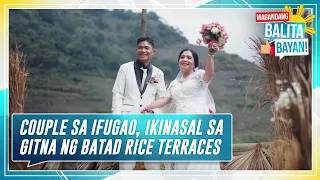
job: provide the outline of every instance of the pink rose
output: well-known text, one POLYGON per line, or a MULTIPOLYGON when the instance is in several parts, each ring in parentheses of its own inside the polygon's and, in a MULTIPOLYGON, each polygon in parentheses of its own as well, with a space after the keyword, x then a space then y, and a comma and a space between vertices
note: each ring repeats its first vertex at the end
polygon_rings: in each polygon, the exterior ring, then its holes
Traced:
POLYGON ((228 39, 230 37, 226 34, 222 36, 225 38, 223 39, 228 39))
POLYGON ((222 31, 224 31, 225 27, 224 26, 220 26, 219 30, 220 29, 222 31))
POLYGON ((208 48, 215 47, 217 46, 217 42, 215 41, 211 41, 208 43, 208 47, 210 47, 208 48))
POLYGON ((209 24, 206 26, 206 30, 211 30, 212 26, 213 25, 209 24))
POLYGON ((203 32, 207 27, 207 25, 206 24, 202 24, 202 27, 201 28, 203 32))

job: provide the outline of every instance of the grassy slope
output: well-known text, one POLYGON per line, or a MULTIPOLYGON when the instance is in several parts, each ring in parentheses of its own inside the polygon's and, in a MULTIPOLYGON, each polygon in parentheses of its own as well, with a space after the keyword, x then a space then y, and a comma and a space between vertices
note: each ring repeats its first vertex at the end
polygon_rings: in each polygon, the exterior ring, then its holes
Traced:
MULTIPOLYGON (((27 58, 29 67, 30 75, 28 79, 25 112, 110 112, 113 82, 120 64, 135 59, 134 50, 135 40, 139 32, 139 14, 125 11, 85 11, 77 10, 71 11, 23 10, 10 13, 10 44, 19 43, 23 44, 22 51, 28 54, 27 58)), ((235 142, 251 142, 260 137, 255 134, 250 133, 246 130, 262 133, 268 133, 269 122, 271 115, 267 108, 253 110, 258 98, 259 94, 253 91, 258 84, 254 83, 248 83, 253 75, 253 81, 259 80, 260 73, 253 64, 236 55, 220 52, 216 57, 215 66, 216 72, 210 88, 216 103, 218 112, 232 113, 234 118, 234 126, 235 142)), ((174 78, 178 71, 177 62, 177 55, 181 49, 188 47, 197 51, 200 57, 202 69, 203 68, 207 52, 205 47, 189 45, 185 37, 180 36, 175 29, 162 23, 155 14, 148 14, 147 34, 155 39, 157 50, 152 62, 164 71, 168 83, 174 78)))

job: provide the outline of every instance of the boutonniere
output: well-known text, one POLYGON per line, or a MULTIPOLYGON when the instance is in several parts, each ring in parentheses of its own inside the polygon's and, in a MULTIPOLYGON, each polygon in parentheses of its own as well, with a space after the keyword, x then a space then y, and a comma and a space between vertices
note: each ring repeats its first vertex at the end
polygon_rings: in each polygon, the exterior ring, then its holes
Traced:
POLYGON ((151 77, 150 82, 151 83, 159 83, 161 81, 160 76, 159 74, 155 74, 155 75, 151 77))
POLYGON ((150 82, 151 83, 159 83, 160 82, 160 78, 156 77, 151 77, 150 82))

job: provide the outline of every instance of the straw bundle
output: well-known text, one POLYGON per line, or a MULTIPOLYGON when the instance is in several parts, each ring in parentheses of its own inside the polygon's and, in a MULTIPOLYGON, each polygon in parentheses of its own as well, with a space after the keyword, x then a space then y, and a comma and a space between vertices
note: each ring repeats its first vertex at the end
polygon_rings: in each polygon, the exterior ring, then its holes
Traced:
MULTIPOLYGON (((144 162, 136 162, 136 166, 135 166, 134 170, 146 170, 146 168, 144 164, 144 162)), ((165 167, 164 163, 160 163, 160 170, 165 170, 165 167)))
POLYGON ((100 170, 113 170, 118 169, 118 163, 112 162, 101 162, 97 163, 97 164, 95 169, 100 170))
POLYGON ((9 53, 9 89, 10 87, 9 96, 9 114, 12 115, 12 113, 23 113, 24 111, 24 101, 26 85, 27 78, 28 74, 26 69, 25 66, 25 57, 26 57, 23 53, 19 52, 18 48, 17 46, 15 50, 10 50, 9 53))
MULTIPOLYGON (((238 156, 243 154, 249 151, 256 149, 257 145, 257 143, 242 143, 240 144, 233 144, 233 156, 238 156)), ((261 148, 265 149, 266 151, 269 148, 270 144, 269 142, 265 142, 263 143, 259 143, 261 148)))
POLYGON ((45 163, 43 170, 62 170, 63 168, 63 163, 55 162, 47 162, 49 163, 45 163))
POLYGON ((95 168, 97 165, 97 163, 93 162, 80 162, 76 163, 75 171, 76 170, 91 170, 95 169, 95 168))
POLYGON ((286 139, 288 140, 278 139, 273 141, 271 146, 272 150, 270 153, 270 157, 272 162, 273 162, 273 169, 276 170, 296 170, 300 169, 301 159, 302 156, 299 142, 294 138, 292 140, 286 139))
POLYGON ((253 144, 235 144, 233 148, 233 151, 241 149, 243 150, 243 154, 236 156, 234 156, 232 161, 228 163, 221 163, 221 169, 224 170, 271 170, 272 168, 268 154, 268 144, 265 143, 263 144, 258 143, 253 146, 253 144), (250 148, 252 149, 247 149, 250 148))
POLYGON ((78 162, 80 163, 76 163, 75 171, 76 170, 114 170, 118 169, 118 163, 112 162, 78 162))
MULTIPOLYGON (((274 104, 272 104, 271 108, 273 112, 273 117, 271 121, 275 139, 270 146, 269 151, 273 169, 311 169, 311 138, 312 134, 311 129, 311 102, 312 98, 311 91, 311 55, 305 56, 301 56, 285 57, 281 60, 277 57, 258 53, 260 52, 260 46, 265 42, 261 39, 253 40, 254 44, 253 48, 257 53, 256 59, 259 65, 260 70, 265 74, 268 80, 266 87, 266 92, 273 100, 274 104)), ((309 42, 309 54, 311 54, 311 47, 312 43, 311 38, 308 34, 309 42)))
POLYGON ((136 162, 136 166, 135 166, 134 170, 146 170, 146 166, 145 168, 144 162, 136 162))
MULTIPOLYGON (((26 84, 28 74, 26 69, 25 66, 25 60, 26 56, 21 52, 20 53, 19 48, 17 45, 16 48, 12 50, 9 51, 9 152, 11 152, 11 115, 14 113, 23 113, 24 111, 24 103, 26 84)), ((23 162, 15 163, 11 161, 11 153, 9 153, 9 169, 15 170, 19 170, 26 169, 31 170, 42 169, 43 165, 38 165, 27 168, 27 166, 28 162, 23 162)))

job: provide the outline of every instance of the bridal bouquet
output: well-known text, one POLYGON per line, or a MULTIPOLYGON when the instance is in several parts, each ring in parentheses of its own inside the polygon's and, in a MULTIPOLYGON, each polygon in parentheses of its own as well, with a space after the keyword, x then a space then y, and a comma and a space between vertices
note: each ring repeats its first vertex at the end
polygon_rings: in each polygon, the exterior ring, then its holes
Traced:
POLYGON ((211 50, 214 45, 217 45, 218 49, 218 50, 222 50, 227 42, 228 38, 228 34, 226 32, 224 27, 217 22, 212 22, 214 23, 204 24, 202 25, 200 33, 202 37, 197 40, 196 43, 200 45, 201 43, 202 42, 207 45, 208 45, 209 49, 211 50))

